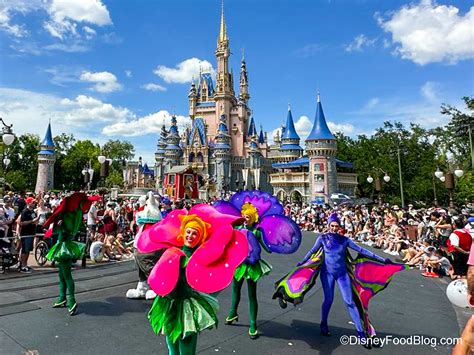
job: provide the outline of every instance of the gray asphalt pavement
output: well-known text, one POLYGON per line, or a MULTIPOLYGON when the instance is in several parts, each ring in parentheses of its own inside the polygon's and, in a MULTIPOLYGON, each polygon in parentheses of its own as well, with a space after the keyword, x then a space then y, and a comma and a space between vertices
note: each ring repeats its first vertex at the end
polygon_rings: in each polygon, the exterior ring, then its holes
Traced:
MULTIPOLYGON (((374 298, 370 306, 370 315, 379 337, 391 342, 380 348, 368 350, 359 345, 342 345, 340 339, 344 336, 355 336, 356 332, 337 289, 329 320, 332 336, 328 338, 319 334, 320 308, 323 294, 319 282, 307 296, 304 303, 296 307, 290 306, 283 311, 271 297, 273 290, 273 282, 283 276, 305 253, 313 245, 316 235, 305 231, 303 242, 299 251, 292 255, 267 254, 262 256, 273 265, 272 273, 259 282, 259 329, 262 335, 256 341, 248 338, 248 305, 245 285, 242 290, 242 300, 239 310, 240 322, 229 327, 223 323, 230 305, 231 289, 226 289, 218 297, 221 308, 219 315, 219 328, 202 332, 198 341, 199 354, 364 354, 398 354, 402 353, 417 354, 450 353, 451 346, 448 338, 457 338, 470 312, 462 309, 454 309, 444 293, 448 280, 428 279, 421 276, 418 269, 398 273, 388 288, 374 298), (410 341, 415 342, 420 341, 425 345, 398 345, 410 341), (443 341, 448 341, 447 345, 439 344, 443 341)), ((146 317, 151 301, 125 299, 126 290, 137 285, 133 262, 122 262, 74 271, 79 309, 77 316, 70 317, 65 309, 52 309, 51 305, 57 294, 57 273, 36 273, 25 277, 0 279, 0 354, 167 354, 164 337, 153 334, 146 317)))

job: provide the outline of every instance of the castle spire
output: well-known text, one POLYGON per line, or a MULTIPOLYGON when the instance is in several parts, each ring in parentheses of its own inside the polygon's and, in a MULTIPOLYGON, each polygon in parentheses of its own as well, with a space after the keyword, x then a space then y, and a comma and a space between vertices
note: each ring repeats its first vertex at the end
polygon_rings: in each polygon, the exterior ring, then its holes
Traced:
POLYGON ((318 91, 317 98, 317 103, 316 112, 314 120, 312 129, 309 135, 306 140, 330 139, 333 140, 335 139, 327 124, 323 110, 320 97, 320 93, 318 91))
POLYGON ((219 42, 223 42, 228 40, 227 36, 226 27, 224 16, 224 1, 222 0, 221 5, 221 20, 220 25, 219 42))

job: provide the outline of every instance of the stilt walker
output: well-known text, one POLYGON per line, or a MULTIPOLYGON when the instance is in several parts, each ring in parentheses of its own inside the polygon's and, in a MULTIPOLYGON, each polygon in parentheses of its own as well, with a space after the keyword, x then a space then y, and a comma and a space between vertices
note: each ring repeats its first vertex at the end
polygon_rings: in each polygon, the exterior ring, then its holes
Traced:
POLYGON ((244 280, 247 280, 250 322, 249 327, 249 337, 254 340, 258 337, 257 322, 258 306, 257 295, 257 283, 260 278, 271 271, 271 265, 261 258, 261 248, 270 253, 274 252, 282 254, 287 254, 295 252, 301 243, 301 232, 298 226, 289 218, 283 215, 283 207, 273 195, 256 190, 250 191, 246 190, 233 195, 230 201, 219 201, 214 205, 217 210, 232 215, 244 217, 244 223, 235 228, 246 232, 247 241, 249 245, 249 253, 246 259, 236 270, 232 284, 232 303, 225 324, 231 324, 238 321, 238 308, 241 296, 241 290, 244 280))
POLYGON ((218 301, 212 295, 230 285, 235 270, 244 260, 248 252, 248 246, 243 233, 234 229, 234 224, 241 223, 241 218, 220 213, 210 205, 200 204, 191 208, 189 212, 184 209, 171 211, 163 220, 140 234, 137 243, 138 250, 143 253, 150 253, 157 250, 166 249, 152 270, 147 282, 157 295, 148 316, 151 325, 155 333, 165 335, 168 349, 170 355, 195 355, 199 331, 217 326, 218 301))
POLYGON ((54 211, 44 224, 45 228, 52 227, 45 233, 45 237, 51 237, 54 233, 58 238, 57 243, 51 248, 46 257, 48 260, 56 262, 58 266, 59 286, 59 295, 57 301, 53 304, 53 308, 58 308, 67 307, 70 315, 75 315, 77 311, 77 303, 75 297, 75 285, 72 276, 72 262, 82 259, 85 249, 85 244, 74 241, 74 237, 83 226, 83 214, 88 211, 92 202, 96 200, 100 200, 100 196, 95 196, 89 197, 84 193, 73 193, 63 199, 61 203, 54 211))

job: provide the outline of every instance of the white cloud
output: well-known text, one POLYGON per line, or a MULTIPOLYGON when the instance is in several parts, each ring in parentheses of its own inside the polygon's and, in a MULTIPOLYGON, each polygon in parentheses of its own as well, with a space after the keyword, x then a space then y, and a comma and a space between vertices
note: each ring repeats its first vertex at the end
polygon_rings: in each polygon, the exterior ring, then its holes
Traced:
MULTIPOLYGON (((49 31, 52 36, 63 39, 66 34, 72 34, 73 36, 77 36, 77 23, 83 22, 99 26, 109 25, 112 24, 109 12, 104 4, 99 0, 53 0, 47 10, 52 20, 45 22, 44 27, 49 31)), ((85 30, 90 37, 91 34, 91 30, 95 32, 92 28, 89 27, 90 30, 85 30)))
POLYGON ((45 46, 42 48, 48 51, 61 51, 69 53, 78 53, 87 52, 90 48, 86 45, 84 44, 80 41, 74 41, 68 44, 64 43, 57 43, 45 46))
POLYGON ((90 96, 79 95, 73 100, 71 100, 66 98, 61 100, 60 103, 63 107, 67 108, 68 112, 64 116, 62 120, 64 123, 79 126, 83 126, 101 122, 113 123, 124 122, 128 119, 134 118, 134 114, 126 108, 116 107, 111 104, 103 102, 90 96))
POLYGON ((52 84, 64 87, 71 83, 75 83, 79 82, 78 76, 79 78, 82 69, 78 67, 56 66, 55 67, 47 68, 42 71, 52 76, 51 77, 50 81, 52 84))
POLYGON ((125 74, 128 78, 132 78, 133 74, 132 76, 132 71, 130 70, 125 70, 125 74))
POLYGON ((364 107, 365 110, 370 110, 377 106, 377 105, 380 101, 381 100, 377 97, 374 97, 369 100, 364 107))
POLYGON ((439 5, 430 0, 423 0, 418 4, 408 4, 391 14, 387 20, 378 15, 378 23, 384 30, 392 35, 392 41, 396 46, 395 53, 405 59, 409 59, 418 64, 423 65, 434 62, 446 62, 452 64, 464 59, 474 58, 474 6, 464 15, 460 15, 457 7, 449 5, 439 5))
POLYGON ((95 84, 91 89, 99 92, 106 93, 122 90, 122 84, 118 83, 115 75, 109 72, 98 72, 92 73, 94 72, 83 71, 80 77, 80 80, 83 81, 95 83, 95 84))
MULTIPOLYGON (((24 37, 30 33, 25 28, 25 24, 11 24, 12 15, 19 13, 25 15, 29 13, 41 11, 45 12, 50 16, 47 20, 43 22, 43 28, 52 36, 60 40, 64 40, 70 37, 74 38, 81 37, 76 28, 78 23, 86 23, 90 25, 100 26, 111 25, 112 23, 107 7, 99 0, 3 0, 0 5, 0 28, 15 37, 24 37)), ((95 30, 89 26, 83 27, 86 39, 90 39, 95 36, 95 30)))
POLYGON ((158 84, 152 83, 149 83, 142 85, 141 88, 150 91, 155 91, 153 92, 160 91, 164 91, 168 90, 164 87, 158 84))
POLYGON ((365 49, 364 48, 370 47, 374 45, 376 41, 376 39, 370 39, 363 34, 359 34, 361 35, 356 36, 353 41, 349 44, 345 46, 345 51, 350 52, 356 51, 361 52, 365 49))
POLYGON ((312 129, 313 123, 307 116, 300 116, 300 117, 295 123, 295 128, 301 140, 304 141, 307 137, 312 129))
MULTIPOLYGON (((160 111, 149 115, 125 122, 116 123, 112 125, 106 126, 102 129, 102 133, 109 136, 141 136, 149 134, 157 134, 159 133, 164 122, 169 129, 172 114, 165 110, 160 110, 160 111)), ((190 123, 189 117, 181 116, 176 116, 178 128, 180 133, 184 133, 184 127, 190 123)))
POLYGON ((440 104, 439 100, 440 101, 438 93, 439 89, 439 84, 435 82, 431 81, 429 81, 424 84, 423 85, 420 90, 422 96, 429 101, 440 104))
POLYGON ((95 37, 97 33, 95 30, 88 26, 84 26, 83 29, 84 32, 87 39, 91 39, 95 37))
POLYGON ((200 69, 212 71, 211 72, 214 77, 215 73, 211 63, 205 60, 201 60, 197 58, 191 58, 177 64, 175 68, 171 68, 161 65, 158 66, 154 71, 154 73, 168 83, 182 83, 191 82, 192 78, 198 78, 199 76, 200 69))
POLYGON ((14 25, 10 23, 10 16, 9 12, 7 8, 2 8, 4 9, 0 9, 0 29, 1 29, 14 36, 14 37, 18 37, 18 38, 26 36, 28 32, 25 30, 24 26, 20 25, 14 25))
POLYGON ((345 135, 349 136, 353 134, 355 130, 354 126, 352 124, 348 123, 340 123, 340 124, 329 121, 327 123, 330 130, 334 135, 337 132, 343 133, 345 135))

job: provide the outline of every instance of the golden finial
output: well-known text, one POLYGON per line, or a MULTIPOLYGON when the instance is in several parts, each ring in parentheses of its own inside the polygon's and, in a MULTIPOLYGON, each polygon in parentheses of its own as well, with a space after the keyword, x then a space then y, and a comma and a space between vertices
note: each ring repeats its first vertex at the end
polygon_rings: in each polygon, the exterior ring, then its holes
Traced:
POLYGON ((227 39, 226 27, 224 17, 224 0, 222 0, 221 7, 221 21, 220 25, 219 42, 221 42, 226 41, 227 39))

